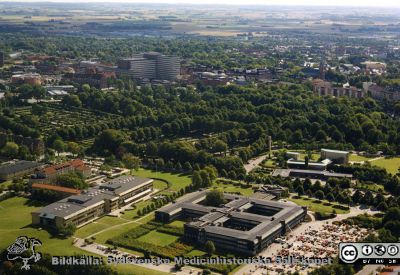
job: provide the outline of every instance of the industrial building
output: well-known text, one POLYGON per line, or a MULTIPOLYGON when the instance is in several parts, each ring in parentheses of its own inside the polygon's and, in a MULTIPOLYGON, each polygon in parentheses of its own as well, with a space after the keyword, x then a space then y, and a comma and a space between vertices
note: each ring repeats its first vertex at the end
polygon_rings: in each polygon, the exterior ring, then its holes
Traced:
POLYGON ((126 205, 140 201, 153 192, 153 181, 152 179, 129 176, 122 176, 106 183, 83 191, 79 194, 71 196, 49 205, 39 210, 32 213, 32 224, 53 227, 67 226, 71 224, 79 227, 91 222, 126 205))
POLYGON ((120 59, 118 62, 118 66, 117 73, 120 75, 125 75, 137 79, 162 80, 166 80, 170 81, 175 80, 180 73, 180 61, 178 57, 174 56, 168 56, 155 52, 149 52, 147 53, 134 55, 133 57, 129 58, 120 59))
POLYGON ((228 194, 223 194, 227 204, 216 207, 207 206, 204 202, 209 191, 205 190, 194 193, 188 195, 178 202, 159 209, 155 213, 156 220, 164 223, 168 223, 176 219, 192 220, 184 225, 184 238, 191 243, 204 244, 208 241, 212 241, 217 248, 228 250, 243 255, 256 255, 269 245, 277 238, 285 234, 304 220, 307 212, 305 208, 292 204, 228 194))

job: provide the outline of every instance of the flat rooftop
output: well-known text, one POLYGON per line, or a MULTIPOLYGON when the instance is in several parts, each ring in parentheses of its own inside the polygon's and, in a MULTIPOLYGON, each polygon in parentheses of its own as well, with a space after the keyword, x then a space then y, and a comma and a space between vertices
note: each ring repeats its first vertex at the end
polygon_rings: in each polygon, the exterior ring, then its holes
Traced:
POLYGON ((319 175, 329 177, 343 177, 352 178, 353 176, 352 174, 338 173, 333 172, 316 170, 296 169, 275 169, 271 176, 273 176, 290 177, 292 173, 299 173, 313 175, 319 175))
POLYGON ((144 185, 153 181, 152 179, 129 176, 121 176, 106 183, 83 191, 79 194, 71 196, 51 204, 35 212, 40 214, 40 216, 47 217, 54 217, 56 216, 65 218, 87 208, 103 203, 107 199, 111 200, 117 198, 122 194, 133 189, 140 188, 140 186, 144 185))
POLYGON ((219 207, 206 206, 198 203, 205 199, 209 191, 206 190, 187 195, 180 201, 163 208, 157 211, 170 214, 172 215, 178 211, 187 210, 205 213, 194 221, 187 224, 187 226, 198 228, 210 233, 218 235, 227 236, 240 239, 257 242, 259 238, 263 238, 281 227, 281 221, 289 222, 302 214, 305 210, 301 207, 293 204, 241 196, 223 193, 227 203, 219 207), (244 224, 250 225, 249 230, 241 230, 223 226, 231 220, 239 221, 244 224), (258 211, 252 211, 253 208, 262 209, 258 211), (263 214, 256 212, 262 212, 265 210, 263 214))
POLYGON ((42 164, 33 161, 19 160, 20 161, 6 163, 0 166, 0 174, 12 174, 20 172, 26 170, 35 168, 41 166, 42 164))
POLYGON ((130 175, 125 175, 108 181, 108 182, 98 186, 101 189, 107 190, 112 192, 117 195, 120 195, 132 189, 133 188, 138 188, 152 182, 153 180, 148 178, 144 178, 129 176, 130 175))
POLYGON ((347 151, 336 150, 328 149, 321 149, 321 152, 337 153, 342 154, 349 154, 349 152, 347 151))

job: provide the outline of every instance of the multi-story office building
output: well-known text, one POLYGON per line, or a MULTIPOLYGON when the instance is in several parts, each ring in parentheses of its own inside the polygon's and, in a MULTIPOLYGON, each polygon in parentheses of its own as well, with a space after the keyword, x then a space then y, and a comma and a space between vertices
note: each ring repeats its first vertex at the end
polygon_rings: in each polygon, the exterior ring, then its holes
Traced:
POLYGON ((268 200, 252 198, 242 196, 227 194, 223 194, 227 203, 219 207, 214 207, 208 206, 203 203, 209 191, 205 190, 188 195, 183 199, 176 203, 166 206, 161 209, 156 211, 155 215, 157 221, 168 223, 176 219, 191 219, 192 221, 184 224, 184 237, 187 241, 204 245, 207 241, 211 241, 219 248, 232 251, 246 255, 256 255, 273 242, 276 238, 285 234, 303 221, 307 213, 307 209, 296 205, 268 200))
POLYGON ((180 76, 180 61, 178 57, 174 56, 169 56, 163 55, 159 53, 153 52, 149 52, 147 53, 135 55, 130 58, 120 59, 118 62, 118 68, 117 73, 121 75, 126 75, 138 79, 163 80, 172 80, 176 79, 179 74, 180 76))
POLYGON ((79 227, 88 223, 128 204, 140 201, 153 192, 153 188, 152 179, 129 176, 122 176, 106 183, 81 192, 80 194, 71 196, 49 205, 39 210, 32 213, 32 224, 54 227, 66 226, 71 224, 79 227))

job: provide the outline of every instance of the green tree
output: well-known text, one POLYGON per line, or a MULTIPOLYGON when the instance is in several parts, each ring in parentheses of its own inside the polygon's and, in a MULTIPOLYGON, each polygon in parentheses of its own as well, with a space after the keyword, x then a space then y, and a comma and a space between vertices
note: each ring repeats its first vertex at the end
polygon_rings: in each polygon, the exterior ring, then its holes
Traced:
POLYGON ((68 95, 64 96, 61 102, 63 105, 73 107, 81 107, 82 105, 82 103, 80 99, 77 95, 68 95))
POLYGON ((225 203, 226 201, 224 197, 224 195, 222 191, 218 189, 214 189, 207 193, 205 200, 205 204, 209 206, 216 206, 214 207, 220 206, 220 205, 225 203))
POLYGON ((134 169, 137 171, 139 170, 141 161, 140 160, 140 159, 132 154, 128 153, 129 154, 124 154, 122 158, 122 161, 125 167, 129 169, 134 169))
POLYGON ((206 251, 209 256, 210 254, 210 256, 214 254, 216 249, 215 250, 215 246, 213 242, 211 241, 207 241, 205 244, 205 251, 206 251))
POLYGON ((64 142, 60 139, 55 139, 57 140, 54 140, 53 144, 53 148, 57 151, 58 155, 62 152, 64 152, 66 147, 64 142))
POLYGON ((74 142, 73 143, 72 141, 67 143, 67 150, 73 154, 74 155, 80 154, 79 153, 81 149, 78 143, 74 142))
POLYGON ((12 142, 6 142, 6 143, 2 149, 1 150, 2 155, 6 156, 10 158, 16 158, 18 155, 19 150, 19 146, 16 143, 12 142))
POLYGON ((67 226, 58 226, 57 228, 57 232, 62 235, 67 236, 65 237, 71 236, 75 233, 76 229, 76 226, 72 224, 68 224, 67 226))

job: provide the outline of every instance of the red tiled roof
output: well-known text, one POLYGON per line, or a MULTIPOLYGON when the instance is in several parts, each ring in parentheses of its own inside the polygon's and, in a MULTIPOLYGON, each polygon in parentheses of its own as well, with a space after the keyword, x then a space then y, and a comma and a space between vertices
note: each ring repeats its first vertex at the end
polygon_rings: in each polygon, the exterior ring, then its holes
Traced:
POLYGON ((61 164, 60 164, 47 167, 43 169, 43 173, 47 175, 49 175, 57 173, 57 171, 69 168, 70 167, 72 167, 78 170, 84 171, 89 169, 83 162, 81 159, 75 159, 61 164))
POLYGON ((33 183, 35 184, 32 184, 32 188, 37 189, 49 190, 54 191, 71 194, 77 195, 81 193, 82 192, 78 189, 70 188, 54 185, 37 183, 33 183))

